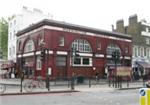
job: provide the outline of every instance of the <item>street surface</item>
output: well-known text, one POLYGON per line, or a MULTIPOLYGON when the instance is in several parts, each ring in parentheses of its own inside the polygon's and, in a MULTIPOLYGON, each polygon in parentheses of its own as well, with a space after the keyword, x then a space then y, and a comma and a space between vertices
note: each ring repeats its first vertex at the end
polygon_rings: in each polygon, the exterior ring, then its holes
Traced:
POLYGON ((98 90, 91 89, 90 91, 86 91, 69 93, 54 93, 42 94, 18 95, 12 95, 0 96, 0 105, 139 105, 139 91, 138 89, 120 90, 105 90, 105 91, 96 89, 98 90))

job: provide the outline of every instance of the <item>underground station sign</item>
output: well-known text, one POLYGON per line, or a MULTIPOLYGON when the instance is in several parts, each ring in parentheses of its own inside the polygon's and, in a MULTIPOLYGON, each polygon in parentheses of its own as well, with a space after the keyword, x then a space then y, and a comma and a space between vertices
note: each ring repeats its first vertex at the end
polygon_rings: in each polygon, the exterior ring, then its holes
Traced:
POLYGON ((139 91, 140 99, 139 97, 140 101, 140 105, 150 105, 150 88, 141 88, 139 91))

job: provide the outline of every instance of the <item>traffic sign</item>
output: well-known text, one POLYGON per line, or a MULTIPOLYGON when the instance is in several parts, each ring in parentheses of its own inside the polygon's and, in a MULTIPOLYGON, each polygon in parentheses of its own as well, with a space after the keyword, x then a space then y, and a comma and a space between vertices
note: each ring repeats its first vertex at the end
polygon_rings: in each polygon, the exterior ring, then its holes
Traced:
POLYGON ((145 96, 146 93, 144 89, 141 89, 140 91, 140 95, 143 96, 145 96))

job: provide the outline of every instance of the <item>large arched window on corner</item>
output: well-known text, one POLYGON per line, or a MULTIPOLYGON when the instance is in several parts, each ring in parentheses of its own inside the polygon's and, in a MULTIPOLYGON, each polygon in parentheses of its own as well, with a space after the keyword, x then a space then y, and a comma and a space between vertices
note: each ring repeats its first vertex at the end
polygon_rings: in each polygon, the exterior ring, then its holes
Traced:
POLYGON ((88 41, 86 40, 80 39, 76 39, 72 44, 72 48, 80 52, 92 52, 91 46, 90 45, 88 41))
POLYGON ((87 67, 88 66, 92 66, 92 56, 91 52, 92 54, 92 50, 91 46, 87 40, 79 39, 75 39, 77 40, 74 40, 71 47, 73 47, 71 48, 77 51, 78 51, 79 55, 78 57, 72 57, 74 58, 70 60, 72 60, 72 66, 83 66, 87 67))
POLYGON ((117 51, 115 50, 119 51, 120 55, 121 54, 121 50, 117 44, 111 44, 107 46, 107 50, 106 51, 107 55, 111 55, 113 51, 117 51))
POLYGON ((34 51, 35 48, 33 40, 28 40, 25 45, 24 52, 29 52, 34 51))

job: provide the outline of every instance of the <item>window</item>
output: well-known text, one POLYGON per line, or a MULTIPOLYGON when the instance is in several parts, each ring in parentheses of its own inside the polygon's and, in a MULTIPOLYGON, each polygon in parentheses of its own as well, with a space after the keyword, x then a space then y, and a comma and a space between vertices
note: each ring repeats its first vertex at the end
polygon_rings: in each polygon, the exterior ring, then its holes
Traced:
POLYGON ((9 48, 9 56, 11 56, 11 48, 9 48))
POLYGON ((121 55, 121 50, 118 45, 114 44, 109 44, 111 45, 108 45, 106 53, 108 54, 106 55, 111 55, 113 51, 114 51, 118 50, 120 53, 121 55))
POLYGON ((146 55, 149 59, 150 55, 150 48, 146 48, 146 55))
POLYGON ((78 50, 80 52, 92 52, 91 46, 90 45, 88 41, 80 39, 75 40, 72 44, 72 48, 78 50))
POLYGON ((147 26, 145 30, 147 32, 149 32, 149 30, 147 26))
POLYGON ((149 57, 149 49, 147 47, 146 52, 146 56, 149 57))
POLYGON ((90 64, 89 59, 90 58, 83 58, 83 65, 89 65, 90 64))
POLYGON ((24 52, 30 52, 34 50, 35 48, 34 46, 34 42, 32 40, 28 40, 26 43, 25 47, 24 52))
MULTIPOLYGON (((90 45, 88 41, 86 40, 80 39, 76 39, 72 44, 72 49, 76 50, 80 53, 84 52, 84 54, 88 53, 88 54, 92 52, 91 46, 90 45)), ((74 58, 73 56, 71 60, 73 61, 73 66, 92 66, 92 58, 88 57, 78 56, 80 57, 76 57, 74 58)))
POLYGON ((74 59, 74 63, 73 66, 92 66, 92 58, 83 57, 79 57, 74 59))
POLYGON ((97 45, 97 50, 101 50, 101 44, 98 40, 97 45))
POLYGON ((146 44, 150 44, 149 38, 144 39, 146 40, 146 44))
POLYGON ((9 39, 11 40, 12 33, 10 31, 9 39))
POLYGON ((125 47, 125 53, 127 54, 129 50, 129 48, 127 47, 125 47))
POLYGON ((64 37, 59 37, 59 46, 64 46, 64 37))
POLYGON ((79 65, 81 65, 81 58, 75 58, 74 60, 74 64, 79 65))
POLYGON ((144 54, 144 48, 141 48, 141 55, 143 58, 144 54))
POLYGON ((14 25, 16 25, 16 20, 14 20, 14 25))
POLYGON ((138 56, 142 55, 141 54, 141 50, 140 52, 141 48, 139 46, 138 48, 138 56))
POLYGON ((15 54, 15 47, 13 45, 12 49, 14 56, 15 54))
POLYGON ((37 70, 41 70, 42 68, 42 63, 40 57, 41 56, 37 57, 37 61, 36 66, 37 70))
POLYGON ((136 46, 134 49, 134 56, 137 57, 138 55, 138 48, 136 46))
POLYGON ((16 32, 16 31, 14 30, 13 37, 15 40, 16 32))
POLYGON ((59 66, 66 66, 66 57, 62 56, 57 56, 56 59, 56 65, 59 66))

